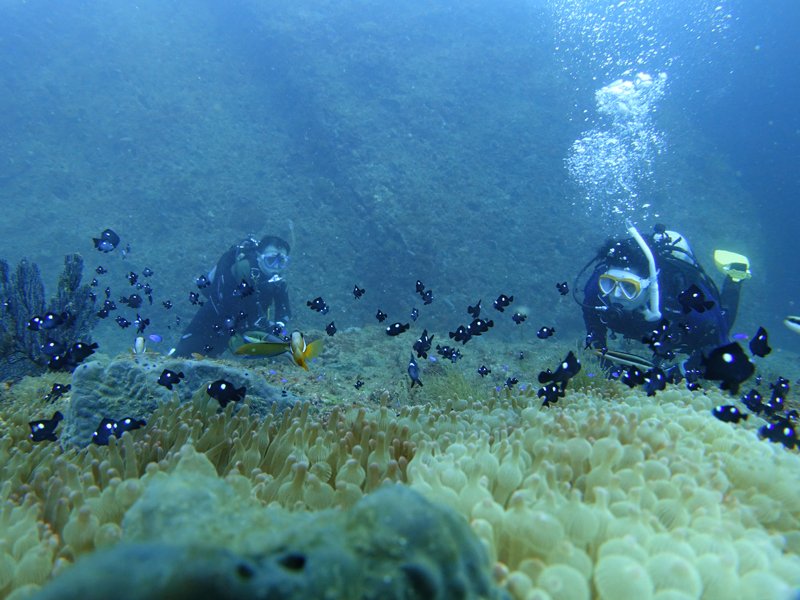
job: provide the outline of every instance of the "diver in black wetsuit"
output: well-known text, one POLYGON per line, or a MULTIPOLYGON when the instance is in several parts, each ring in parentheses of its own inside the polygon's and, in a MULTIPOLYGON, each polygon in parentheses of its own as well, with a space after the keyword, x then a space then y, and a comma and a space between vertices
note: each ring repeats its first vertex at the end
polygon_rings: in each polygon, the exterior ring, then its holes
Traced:
POLYGON ((669 347, 663 350, 689 354, 729 343, 729 333, 736 317, 742 280, 751 277, 747 257, 723 251, 715 252, 716 265, 728 276, 721 292, 696 260, 688 243, 681 235, 657 225, 646 241, 632 224, 628 223, 629 238, 607 242, 579 274, 573 289, 574 298, 582 307, 587 333, 587 344, 597 349, 607 348, 608 332, 641 342, 665 319, 669 326, 663 338, 669 340, 669 347), (686 314, 677 298, 694 283, 708 301, 714 301, 714 306, 702 312, 693 310, 686 314), (584 301, 577 300, 578 278, 594 263, 595 267, 584 287, 584 301))
POLYGON ((174 352, 176 356, 189 356, 194 353, 212 357, 220 355, 228 346, 230 338, 247 331, 258 330, 273 332, 282 330, 291 317, 291 312, 286 282, 281 275, 289 263, 290 245, 279 237, 268 236, 257 242, 252 236, 225 252, 205 279, 209 283, 200 290, 207 298, 185 330, 174 352), (271 315, 269 311, 273 304, 275 308, 271 315))

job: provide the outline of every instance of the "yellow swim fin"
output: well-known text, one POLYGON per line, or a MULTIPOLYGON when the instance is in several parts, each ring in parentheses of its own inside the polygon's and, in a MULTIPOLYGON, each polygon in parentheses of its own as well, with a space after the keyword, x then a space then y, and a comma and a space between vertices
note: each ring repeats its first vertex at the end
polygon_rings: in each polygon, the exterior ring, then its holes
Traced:
POLYGON ((722 273, 730 277, 735 282, 737 282, 748 279, 752 276, 749 260, 746 256, 732 252, 721 250, 716 250, 714 254, 714 260, 717 267, 722 273))

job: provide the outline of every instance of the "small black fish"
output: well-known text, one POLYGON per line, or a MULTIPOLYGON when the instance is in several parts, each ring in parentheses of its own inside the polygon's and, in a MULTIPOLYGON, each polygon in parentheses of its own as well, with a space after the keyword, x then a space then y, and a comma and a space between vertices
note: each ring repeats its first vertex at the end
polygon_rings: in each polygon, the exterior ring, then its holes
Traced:
POLYGON ((751 377, 755 371, 755 367, 738 343, 736 342, 714 349, 708 357, 703 356, 701 364, 705 369, 704 378, 710 380, 721 380, 720 389, 729 390, 733 395, 738 393, 739 385, 751 377))
POLYGON ((493 320, 486 321, 481 319, 474 319, 467 328, 468 331, 471 336, 478 336, 483 333, 487 332, 490 327, 493 327, 493 320))
POLYGON ((203 349, 206 354, 210 353, 214 348, 210 345, 206 345, 203 349))
POLYGON ((798 423, 798 419, 800 415, 797 410, 793 409, 789 411, 783 411, 779 414, 772 415, 771 418, 773 420, 774 424, 780 427, 790 427, 796 430, 798 423))
POLYGON ((741 400, 746 407, 752 412, 757 415, 758 415, 767 408, 763 402, 763 398, 756 389, 751 389, 741 400))
POLYGON ((710 300, 706 301, 704 293, 696 284, 692 284, 689 288, 678 295, 678 300, 681 305, 684 314, 688 314, 693 310, 699 313, 703 313, 707 310, 709 310, 715 306, 715 302, 710 300))
POLYGON ((773 424, 768 424, 758 428, 758 433, 761 437, 776 443, 782 443, 786 448, 791 449, 798 445, 799 440, 798 439, 794 428, 790 427, 783 427, 773 424))
POLYGON ((547 339, 555 333, 555 330, 556 329, 544 326, 537 332, 537 337, 540 339, 547 339))
POLYGON ((467 327, 462 325, 457 328, 456 332, 449 332, 449 337, 456 342, 461 342, 463 346, 470 340, 472 336, 467 327))
POLYGON ((328 306, 320 296, 311 301, 307 301, 307 306, 321 314, 326 314, 330 308, 328 306))
POLYGON ((131 286, 137 285, 136 284, 138 280, 138 275, 132 271, 126 275, 126 276, 131 286))
POLYGON ((95 278, 93 278, 90 284, 91 287, 98 287, 99 285, 99 281, 95 278))
POLYGON ((195 279, 195 283, 199 289, 202 289, 209 286, 211 282, 207 277, 206 275, 201 275, 195 279))
POLYGON ((767 418, 771 418, 784 410, 784 398, 777 396, 779 397, 774 397, 764 404, 764 412, 767 418))
POLYGON ((564 390, 569 380, 581 370, 581 363, 571 350, 554 373, 549 370, 540 373, 538 377, 539 383, 558 383, 562 384, 562 391, 564 390))
POLYGON ((65 352, 66 348, 65 345, 60 342, 48 338, 44 345, 40 345, 40 350, 44 355, 52 357, 65 352))
POLYGON ((417 308, 413 308, 411 312, 410 317, 413 320, 411 321, 416 321, 419 316, 419 312, 417 308))
POLYGON ((426 328, 423 333, 419 339, 413 344, 413 350, 417 352, 417 358, 427 358, 427 352, 431 349, 432 343, 432 339, 436 336, 432 335, 428 337, 426 328))
POLYGON ((508 306, 513 301, 514 297, 512 296, 509 297, 503 294, 499 294, 501 295, 494 301, 493 306, 497 311, 504 312, 504 308, 508 306))
POLYGON ((454 363, 463 356, 457 348, 453 347, 445 346, 441 346, 437 345, 436 349, 438 354, 450 360, 454 363))
POLYGON ((104 308, 97 312, 97 316, 101 319, 106 319, 109 315, 109 310, 104 308))
POLYGON ((417 280, 416 283, 416 293, 422 294, 424 292, 425 288, 424 284, 419 280, 417 280))
POLYGON ((71 363, 68 353, 63 354, 55 355, 46 363, 46 367, 52 371, 56 371, 68 368, 71 363))
POLYGON ((404 325, 398 322, 387 327, 386 330, 387 335, 392 336, 396 336, 406 331, 410 328, 409 322, 404 325))
POLYGON ((560 294, 563 296, 568 295, 569 291, 568 283, 566 281, 562 283, 556 283, 556 286, 560 294))
POLYGON ((155 273, 149 268, 145 268, 142 273, 143 276, 146 277, 150 277, 155 273))
POLYGON ((702 387, 699 383, 695 382, 687 382, 687 390, 692 391, 697 391, 702 389, 702 387))
POLYGON ((236 287, 233 292, 233 296, 237 298, 242 299, 246 298, 253 294, 255 290, 246 280, 242 279, 240 283, 236 287))
POLYGON ((762 327, 759 328, 754 338, 750 341, 749 346, 751 352, 754 356, 763 357, 767 356, 772 350, 768 344, 768 332, 762 327))
POLYGON ((58 411, 56 411, 51 419, 46 419, 30 421, 28 424, 31 430, 30 438, 35 442, 48 441, 56 441, 57 438, 54 432, 59 422, 63 420, 63 415, 58 411))
POLYGON ((335 326, 334 321, 331 321, 326 327, 326 333, 330 336, 334 336, 337 331, 337 330, 335 326))
POLYGON ((360 288, 356 285, 354 285, 354 288, 353 293, 356 300, 361 298, 361 296, 365 293, 365 289, 361 288, 360 288))
POLYGON ((518 325, 525 321, 527 317, 527 315, 519 313, 520 312, 514 312, 516 313, 512 316, 512 320, 518 325))
POLYGON ((124 317, 120 315, 115 320, 118 325, 121 329, 125 329, 131 325, 131 322, 124 318, 124 317))
POLYGON ((34 316, 26 323, 26 327, 30 330, 35 331, 41 330, 42 319, 38 316, 34 316))
POLYGON ((770 390, 772 390, 772 400, 779 398, 786 399, 787 396, 790 390, 789 380, 781 376, 779 376, 776 382, 770 384, 770 390))
POLYGON ((91 292, 89 293, 89 297, 92 303, 93 303, 97 300, 97 296, 95 293, 91 292))
POLYGON ((147 318, 143 318, 137 314, 136 318, 133 324, 137 327, 137 333, 143 333, 146 327, 150 324, 150 320, 147 318))
POLYGON ((739 409, 732 405, 722 405, 714 408, 711 412, 713 416, 722 421, 728 423, 738 423, 743 419, 747 420, 748 415, 742 413, 739 409))
POLYGON ((419 378, 419 371, 418 366, 414 357, 412 353, 408 367, 408 374, 412 381, 411 388, 413 388, 415 384, 418 384, 421 388, 423 385, 419 378))
POLYGON ((220 406, 224 409, 228 403, 235 402, 243 400, 246 394, 246 386, 236 389, 235 385, 223 379, 220 379, 208 385, 206 391, 209 396, 219 402, 220 406))
POLYGON ((558 402, 559 399, 565 397, 565 392, 555 383, 551 383, 546 385, 538 390, 537 395, 540 398, 544 398, 542 406, 547 407, 558 402))
POLYGON ((139 295, 134 293, 127 297, 120 297, 119 301, 133 309, 137 309, 142 306, 143 299, 139 295))
POLYGON ((354 386, 356 389, 360 389, 364 384, 364 382, 360 380, 357 380, 354 385, 354 386))
POLYGON ((91 441, 97 445, 107 446, 112 435, 119 440, 126 431, 132 431, 140 428, 146 426, 146 421, 127 417, 119 421, 109 418, 103 418, 93 435, 91 441))
POLYGON ((474 319, 480 318, 481 304, 481 299, 473 306, 468 306, 467 311, 474 319))
POLYGON ((172 302, 169 300, 167 300, 162 303, 165 308, 167 309, 171 309, 172 307, 172 302))
POLYGON ((184 377, 183 372, 176 373, 173 371, 166 369, 164 369, 161 374, 157 381, 158 384, 166 388, 171 391, 173 389, 173 385, 178 384, 184 377))
POLYGON ((485 365, 480 365, 482 366, 478 369, 478 373, 483 377, 491 373, 491 370, 486 367, 485 365))
POLYGON ((636 366, 628 367, 623 373, 621 379, 622 383, 632 388, 638 385, 645 385, 646 371, 643 370, 636 366))
POLYGON ((65 385, 54 383, 50 392, 44 397, 45 402, 52 403, 59 399, 62 396, 68 393, 72 389, 70 384, 65 385))
POLYGON ((421 294, 423 301, 423 305, 428 305, 432 303, 433 299, 433 292, 430 290, 428 290, 421 294))
POLYGON ((675 356, 672 352, 672 347, 679 339, 675 334, 670 331, 671 323, 666 319, 662 319, 650 333, 642 338, 642 343, 646 344, 653 351, 655 355, 670 359, 675 356))
POLYGON ((93 354, 96 349, 98 349, 98 344, 96 343, 87 344, 82 342, 77 342, 67 351, 72 362, 76 364, 80 363, 93 354))
POLYGON ((95 270, 96 273, 100 275, 107 274, 108 272, 109 271, 102 266, 98 266, 95 270))
POLYGON ((115 429, 117 424, 114 419, 107 418, 103 418, 92 436, 92 443, 101 446, 107 446, 109 442, 109 439, 112 435, 116 437, 115 429))
POLYGON ((204 302, 199 299, 199 295, 198 294, 194 292, 190 292, 189 296, 189 300, 192 305, 196 305, 203 306, 204 302))
POLYGON ((75 317, 69 311, 65 311, 59 314, 47 313, 43 318, 42 328, 46 330, 52 329, 62 325, 69 326, 73 325, 75 321, 75 317))
POLYGON ((518 379, 510 377, 511 378, 507 378, 506 382, 504 384, 505 387, 509 389, 509 390, 513 388, 513 386, 519 383, 518 379))
POLYGON ((109 299, 111 294, 111 290, 110 287, 107 287, 104 291, 107 299, 109 299))
POLYGON ((376 318, 379 322, 383 322, 387 317, 387 314, 382 312, 379 308, 376 314, 376 318))
POLYGON ((667 377, 665 372, 662 369, 655 367, 645 372, 644 379, 643 389, 647 392, 647 396, 655 396, 657 391, 662 391, 666 389, 667 377))
POLYGON ((94 245, 97 250, 106 253, 114 250, 120 242, 119 236, 111 229, 106 229, 101 234, 99 238, 93 238, 94 245))
POLYGON ((104 303, 104 309, 108 310, 109 311, 116 310, 117 308, 115 302, 110 300, 106 300, 104 303))

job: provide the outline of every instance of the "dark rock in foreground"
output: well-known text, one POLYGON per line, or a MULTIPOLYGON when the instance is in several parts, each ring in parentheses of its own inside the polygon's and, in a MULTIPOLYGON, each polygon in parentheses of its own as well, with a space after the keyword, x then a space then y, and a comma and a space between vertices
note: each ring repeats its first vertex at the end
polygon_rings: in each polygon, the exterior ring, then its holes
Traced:
POLYGON ((283 600, 306 599, 436 599, 507 598, 506 594, 492 582, 488 558, 464 519, 444 507, 432 503, 404 486, 386 486, 366 497, 348 512, 324 511, 298 521, 296 525, 270 535, 269 551, 244 557, 224 548, 129 543, 87 556, 33 597, 37 600, 160 600, 232 600, 237 598, 283 600))

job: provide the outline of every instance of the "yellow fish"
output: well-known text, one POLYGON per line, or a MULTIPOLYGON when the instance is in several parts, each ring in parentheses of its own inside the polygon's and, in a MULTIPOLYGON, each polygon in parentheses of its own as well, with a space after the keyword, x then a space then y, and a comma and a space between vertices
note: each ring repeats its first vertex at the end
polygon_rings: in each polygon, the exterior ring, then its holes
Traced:
POLYGON ((257 342, 244 344, 235 351, 236 355, 244 356, 250 358, 268 358, 288 354, 294 363, 308 371, 306 362, 314 359, 321 353, 323 346, 323 340, 319 339, 307 344, 302 333, 295 329, 289 342, 257 342))

